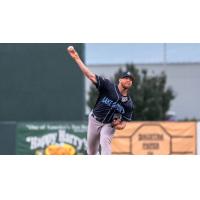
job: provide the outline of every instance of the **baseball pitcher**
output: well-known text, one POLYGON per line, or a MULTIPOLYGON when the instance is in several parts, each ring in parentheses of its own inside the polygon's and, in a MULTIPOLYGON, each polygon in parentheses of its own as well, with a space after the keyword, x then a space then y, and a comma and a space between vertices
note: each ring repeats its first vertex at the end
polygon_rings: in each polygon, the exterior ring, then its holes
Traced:
POLYGON ((95 85, 99 92, 99 95, 95 105, 88 118, 88 126, 87 141, 88 147, 87 152, 89 155, 93 155, 97 154, 100 146, 102 156, 103 155, 108 155, 112 153, 111 147, 111 143, 115 129, 121 130, 125 128, 126 124, 126 121, 130 121, 132 118, 133 102, 128 94, 128 90, 132 87, 134 80, 133 75, 129 72, 123 73, 119 79, 118 85, 114 84, 109 80, 95 74, 90 71, 85 65, 80 58, 78 54, 74 48, 71 45, 67 50, 71 56, 75 61, 78 65, 83 74, 95 85))

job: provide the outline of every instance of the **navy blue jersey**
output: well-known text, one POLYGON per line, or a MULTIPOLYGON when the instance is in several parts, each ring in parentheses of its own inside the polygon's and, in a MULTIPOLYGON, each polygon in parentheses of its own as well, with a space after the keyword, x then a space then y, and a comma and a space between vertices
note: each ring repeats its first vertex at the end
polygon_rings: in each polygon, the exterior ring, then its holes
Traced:
POLYGON ((119 113, 122 115, 122 120, 125 121, 129 121, 132 119, 133 103, 130 97, 131 96, 122 96, 122 95, 119 90, 117 85, 113 83, 109 80, 101 77, 101 76, 96 75, 97 83, 95 84, 97 88, 99 91, 99 95, 95 105, 93 109, 94 114, 100 122, 105 123, 111 123, 113 119, 114 114, 119 113))

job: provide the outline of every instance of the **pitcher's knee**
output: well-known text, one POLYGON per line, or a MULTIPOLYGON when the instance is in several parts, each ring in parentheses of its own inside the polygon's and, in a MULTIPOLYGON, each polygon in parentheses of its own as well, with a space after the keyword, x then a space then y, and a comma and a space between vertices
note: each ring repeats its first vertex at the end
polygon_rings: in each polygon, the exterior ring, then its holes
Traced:
POLYGON ((98 148, 95 146, 91 146, 89 145, 87 149, 87 154, 90 155, 96 155, 98 152, 98 148))
POLYGON ((103 139, 103 141, 102 139, 100 143, 101 145, 101 154, 104 155, 110 155, 112 151, 111 148, 111 141, 108 139, 103 139))
POLYGON ((87 153, 89 155, 96 155, 97 154, 95 150, 89 150, 88 148, 87 153))

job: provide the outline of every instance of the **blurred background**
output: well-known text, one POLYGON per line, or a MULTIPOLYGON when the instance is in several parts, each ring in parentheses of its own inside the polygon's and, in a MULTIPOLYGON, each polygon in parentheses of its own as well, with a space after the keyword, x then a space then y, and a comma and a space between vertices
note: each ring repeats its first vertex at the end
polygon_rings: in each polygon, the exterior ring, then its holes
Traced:
POLYGON ((200 66, 200 44, 182 43, 177 44, 165 43, 82 43, 68 44, 43 43, 5 44, 0 44, 0 154, 41 154, 50 155, 55 154, 63 155, 86 154, 86 147, 87 117, 94 104, 98 94, 96 90, 92 85, 81 73, 76 64, 69 56, 66 51, 67 46, 73 45, 76 49, 87 66, 95 73, 117 82, 119 73, 123 71, 130 71, 137 77, 130 94, 135 104, 133 119, 124 131, 116 131, 113 141, 113 154, 198 154, 200 109, 199 100, 200 66))

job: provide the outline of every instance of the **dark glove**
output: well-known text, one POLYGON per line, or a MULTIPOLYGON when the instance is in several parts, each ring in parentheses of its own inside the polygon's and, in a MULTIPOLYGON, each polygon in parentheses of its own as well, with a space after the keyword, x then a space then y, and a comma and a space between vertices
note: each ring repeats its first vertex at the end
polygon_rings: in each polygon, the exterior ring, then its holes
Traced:
POLYGON ((117 120, 117 119, 121 120, 122 119, 122 115, 119 113, 115 113, 113 117, 113 120, 117 120))
POLYGON ((113 126, 111 127, 114 127, 120 123, 121 123, 122 117, 123 116, 119 113, 115 113, 113 117, 111 125, 113 126))

